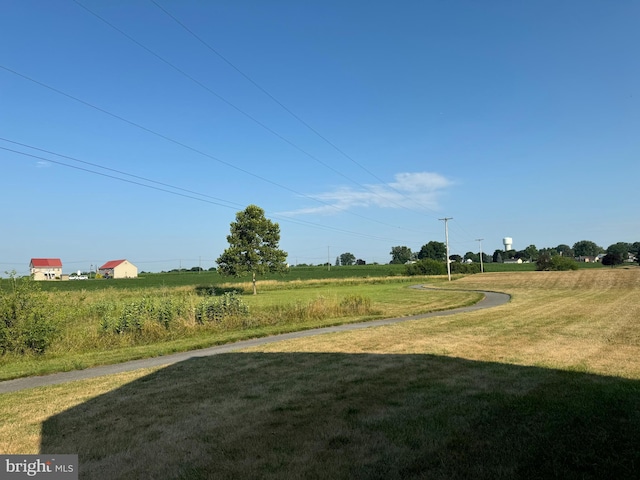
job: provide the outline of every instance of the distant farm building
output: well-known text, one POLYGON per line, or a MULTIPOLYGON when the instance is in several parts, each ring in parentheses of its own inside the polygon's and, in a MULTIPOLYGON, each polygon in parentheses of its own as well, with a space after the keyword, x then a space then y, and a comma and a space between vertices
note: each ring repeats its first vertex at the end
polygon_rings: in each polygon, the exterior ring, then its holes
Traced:
POLYGON ((598 262, 602 259, 601 258, 600 256, 578 256, 577 258, 576 256, 576 261, 580 262, 589 263, 593 263, 598 262))
POLYGON ((121 278, 137 278, 138 274, 138 268, 127 260, 113 260, 106 263, 103 266, 99 267, 98 273, 106 278, 112 278, 116 279, 121 278))
POLYGON ((522 264, 523 262, 524 261, 520 258, 514 258, 512 259, 507 259, 503 261, 503 263, 508 264, 522 264))
POLYGON ((29 265, 31 275, 33 279, 39 281, 60 279, 62 276, 62 261, 58 258, 32 258, 29 265))

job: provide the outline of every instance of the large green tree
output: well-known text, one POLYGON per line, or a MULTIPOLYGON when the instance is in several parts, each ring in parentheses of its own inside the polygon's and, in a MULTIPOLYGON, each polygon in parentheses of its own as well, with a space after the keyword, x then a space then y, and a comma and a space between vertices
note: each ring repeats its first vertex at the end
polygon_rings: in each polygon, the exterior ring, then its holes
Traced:
POLYGON ((284 272, 287 268, 286 261, 287 253, 279 249, 280 231, 279 225, 266 218, 264 210, 256 205, 249 205, 246 209, 237 213, 235 222, 230 223, 230 233, 227 237, 229 246, 216 261, 218 265, 218 271, 224 275, 242 276, 251 273, 253 278, 253 293, 256 294, 256 288, 255 277, 270 272, 284 272))
POLYGON ((344 252, 346 253, 343 253, 339 256, 341 265, 346 266, 352 265, 355 263, 356 259, 355 255, 349 252, 344 252))
POLYGON ((633 247, 632 244, 624 242, 618 242, 611 245, 606 249, 606 253, 612 255, 616 258, 621 258, 622 262, 628 258, 630 252, 633 247))
POLYGON ((620 254, 620 253, 615 252, 617 253, 607 253, 601 260, 603 265, 611 266, 623 264, 623 258, 620 254))
POLYGON ((404 264, 408 262, 408 261, 412 259, 412 253, 410 248, 406 246, 395 246, 391 248, 390 254, 392 257, 391 264, 404 264))
POLYGON ((523 250, 523 257, 521 258, 524 258, 530 261, 534 261, 537 260, 539 254, 538 250, 536 246, 532 244, 523 250))
POLYGON ((419 259, 429 258, 435 260, 444 261, 446 258, 446 246, 444 243, 436 241, 431 241, 426 244, 422 246, 420 251, 418 254, 419 259))
POLYGON ((574 256, 596 256, 601 253, 602 253, 603 249, 595 243, 591 241, 586 240, 582 240, 575 243, 573 246, 574 256))
POLYGON ((566 257, 572 257, 574 256, 574 252, 572 248, 565 244, 560 244, 555 249, 559 255, 566 257))

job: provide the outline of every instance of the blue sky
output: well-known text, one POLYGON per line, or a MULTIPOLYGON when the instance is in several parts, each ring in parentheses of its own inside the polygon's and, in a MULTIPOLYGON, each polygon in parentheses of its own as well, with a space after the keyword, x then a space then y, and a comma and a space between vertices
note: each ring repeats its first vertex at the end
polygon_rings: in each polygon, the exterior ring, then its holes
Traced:
POLYGON ((444 241, 444 217, 449 217, 450 253, 478 252, 481 237, 483 251, 491 253, 510 235, 517 250, 533 244, 540 248, 591 240, 604 247, 619 241, 640 241, 636 202, 640 172, 640 63, 638 59, 640 4, 629 1, 506 2, 420 1, 395 2, 291 1, 59 1, 5 0, 0 18, 0 179, 3 206, 0 269, 26 273, 31 257, 60 257, 67 272, 125 257, 147 272, 200 265, 208 269, 227 246, 226 237, 236 212, 254 203, 281 227, 281 247, 289 253, 289 262, 319 264, 348 251, 368 262, 388 263, 392 246, 405 245, 416 251, 430 240, 444 241))

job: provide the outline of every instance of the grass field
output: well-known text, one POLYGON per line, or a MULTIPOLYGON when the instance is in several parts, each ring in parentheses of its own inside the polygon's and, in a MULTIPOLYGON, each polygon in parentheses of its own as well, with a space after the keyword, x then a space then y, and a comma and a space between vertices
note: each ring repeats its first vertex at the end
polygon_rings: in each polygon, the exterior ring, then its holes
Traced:
POLYGON ((547 272, 513 272, 468 276, 452 282, 451 287, 504 291, 512 295, 512 302, 494 309, 370 329, 277 343, 248 351, 196 359, 152 371, 142 371, 2 395, 0 399, 0 452, 79 453, 82 478, 336 478, 433 479, 560 478, 565 479, 640 478, 640 323, 640 268, 547 272))

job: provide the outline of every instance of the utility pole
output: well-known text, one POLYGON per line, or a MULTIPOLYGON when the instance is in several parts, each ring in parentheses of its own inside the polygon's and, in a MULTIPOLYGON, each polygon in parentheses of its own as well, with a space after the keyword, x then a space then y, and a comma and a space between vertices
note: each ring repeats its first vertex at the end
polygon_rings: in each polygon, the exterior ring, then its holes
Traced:
POLYGON ((451 281, 451 273, 450 266, 449 251, 448 230, 448 221, 452 219, 452 217, 445 217, 438 220, 446 222, 445 223, 445 229, 446 251, 446 261, 447 265, 448 281, 451 281))
POLYGON ((327 247, 328 255, 328 263, 327 261, 328 267, 328 271, 330 271, 331 262, 330 259, 330 246, 327 247))
POLYGON ((483 261, 482 244, 483 238, 480 238, 475 240, 479 242, 479 246, 480 250, 479 252, 481 268, 481 273, 483 273, 484 272, 483 267, 483 261))

